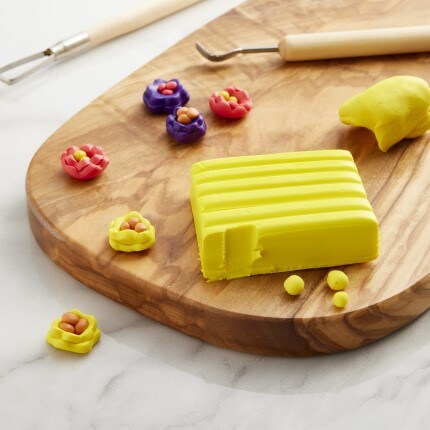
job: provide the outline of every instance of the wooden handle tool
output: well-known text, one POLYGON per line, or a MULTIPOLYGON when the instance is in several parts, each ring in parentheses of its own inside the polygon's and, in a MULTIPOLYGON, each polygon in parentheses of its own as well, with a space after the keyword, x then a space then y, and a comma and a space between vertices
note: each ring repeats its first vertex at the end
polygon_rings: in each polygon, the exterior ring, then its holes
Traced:
POLYGON ((284 36, 277 46, 238 48, 222 54, 214 54, 209 51, 200 43, 196 41, 196 49, 206 58, 211 61, 223 61, 241 53, 279 52, 280 56, 286 61, 300 61, 369 56, 424 52, 430 51, 430 25, 420 26, 346 31, 305 34, 293 34, 284 36))
POLYGON ((118 15, 114 16, 91 27, 85 31, 64 39, 48 48, 40 52, 21 59, 0 68, 0 81, 10 85, 20 81, 48 64, 57 60, 85 50, 125 34, 131 32, 189 6, 202 0, 140 0, 137 4, 118 15), (23 66, 28 68, 23 72, 19 71, 23 66))

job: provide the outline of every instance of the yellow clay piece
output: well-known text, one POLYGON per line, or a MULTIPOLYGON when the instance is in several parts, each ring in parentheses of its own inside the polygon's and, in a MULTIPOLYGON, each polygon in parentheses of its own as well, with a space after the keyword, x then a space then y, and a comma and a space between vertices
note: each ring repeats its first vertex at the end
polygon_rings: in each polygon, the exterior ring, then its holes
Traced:
POLYGON ((304 289, 304 282, 302 278, 300 276, 296 275, 292 275, 287 278, 284 283, 284 287, 288 294, 295 296, 295 295, 299 295, 304 289))
POLYGON ((89 157, 87 157, 86 152, 82 150, 77 150, 73 153, 73 157, 74 157, 76 161, 79 161, 84 158, 88 158, 89 160, 89 157))
POLYGON ((333 297, 333 303, 336 307, 341 308, 345 307, 348 303, 349 299, 349 297, 347 293, 343 291, 338 291, 340 292, 335 293, 333 297))
POLYGON ((309 268, 337 266, 373 260, 378 256, 379 233, 377 221, 371 207, 351 154, 343 150, 320 150, 214 159, 196 163, 192 166, 190 199, 193 213, 203 276, 211 281, 236 278, 250 275, 299 270, 309 268))
POLYGON ((405 138, 414 138, 420 136, 430 129, 430 116, 429 112, 430 102, 430 89, 428 83, 423 79, 412 76, 395 76, 381 81, 345 102, 339 109, 339 115, 342 123, 366 128, 374 132, 380 149, 385 152, 393 145, 405 138))
POLYGON ((88 321, 88 326, 84 332, 79 335, 62 330, 59 326, 62 321, 61 317, 53 321, 46 337, 47 342, 56 348, 72 352, 81 354, 89 352, 100 339, 100 331, 97 327, 97 322, 94 316, 84 314, 75 308, 69 311, 88 321))
POLYGON ((237 103, 238 101, 238 99, 234 96, 230 96, 232 97, 229 97, 228 101, 233 101, 237 103))
POLYGON ((347 276, 344 272, 337 270, 333 270, 328 273, 327 280, 327 282, 329 286, 332 290, 344 290, 347 286, 349 282, 349 280, 347 276))
POLYGON ((155 241, 155 229, 149 221, 143 217, 139 212, 133 211, 112 221, 109 228, 109 242, 112 248, 118 251, 131 252, 144 250, 152 246, 155 241), (137 232, 131 229, 122 230, 120 229, 123 222, 128 220, 133 217, 137 218, 139 222, 145 224, 147 228, 147 230, 141 232, 137 232))
POLYGON ((220 92, 220 94, 224 99, 228 101, 230 97, 230 94, 226 91, 224 90, 220 92))

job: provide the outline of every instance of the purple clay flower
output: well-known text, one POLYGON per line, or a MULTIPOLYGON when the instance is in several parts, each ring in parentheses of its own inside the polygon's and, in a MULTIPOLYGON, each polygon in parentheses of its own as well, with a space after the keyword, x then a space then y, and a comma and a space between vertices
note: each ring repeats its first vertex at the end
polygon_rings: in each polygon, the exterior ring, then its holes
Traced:
POLYGON ((166 120, 166 130, 175 140, 181 143, 191 143, 201 138, 206 134, 207 126, 201 114, 194 108, 181 107, 175 109, 175 111, 169 115, 166 120))
POLYGON ((174 109, 184 105, 188 102, 190 97, 188 92, 180 82, 178 79, 172 79, 168 81, 161 79, 156 79, 153 83, 148 85, 143 95, 143 100, 147 107, 155 114, 172 113, 174 109))

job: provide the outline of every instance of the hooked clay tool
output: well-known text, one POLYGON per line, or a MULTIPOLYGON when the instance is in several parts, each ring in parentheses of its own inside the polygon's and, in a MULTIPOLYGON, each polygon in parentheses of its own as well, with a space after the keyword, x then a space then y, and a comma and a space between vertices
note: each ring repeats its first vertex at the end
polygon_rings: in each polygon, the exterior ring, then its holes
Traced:
POLYGON ((195 45, 197 50, 208 60, 218 62, 227 60, 239 54, 274 52, 278 52, 285 61, 299 61, 384 55, 424 52, 430 51, 430 25, 419 26, 346 31, 305 34, 293 34, 284 36, 277 46, 239 48, 220 54, 211 53, 198 41, 195 45))
POLYGON ((77 34, 63 40, 40 52, 18 60, 0 68, 0 81, 10 85, 16 83, 49 64, 58 60, 88 49, 120 36, 131 32, 200 1, 202 0, 141 0, 134 6, 117 15, 99 23, 93 26, 86 31, 77 34), (20 70, 27 65, 25 72, 20 70))

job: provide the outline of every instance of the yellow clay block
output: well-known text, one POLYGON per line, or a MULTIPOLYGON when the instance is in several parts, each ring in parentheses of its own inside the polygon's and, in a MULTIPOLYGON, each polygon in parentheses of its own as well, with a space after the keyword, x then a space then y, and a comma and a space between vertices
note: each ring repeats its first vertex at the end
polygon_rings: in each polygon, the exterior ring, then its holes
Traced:
POLYGON ((191 200, 203 276, 209 280, 231 279, 250 275, 343 265, 374 260, 378 255, 379 232, 377 221, 371 207, 351 154, 343 150, 320 150, 216 159, 195 163, 191 171, 191 200))
POLYGON ((342 123, 366 128, 374 132, 380 149, 385 152, 393 145, 405 138, 414 138, 420 136, 430 129, 430 88, 426 81, 420 78, 412 76, 395 76, 381 81, 345 102, 339 109, 339 115, 342 123))

